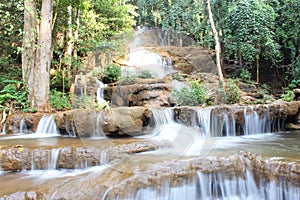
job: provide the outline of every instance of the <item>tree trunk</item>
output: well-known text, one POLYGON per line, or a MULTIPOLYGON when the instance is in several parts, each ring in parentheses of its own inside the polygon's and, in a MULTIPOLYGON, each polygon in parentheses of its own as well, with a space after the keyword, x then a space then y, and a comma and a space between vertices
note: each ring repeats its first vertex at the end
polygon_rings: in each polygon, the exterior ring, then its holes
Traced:
POLYGON ((36 20, 36 4, 34 0, 25 0, 24 3, 24 21, 23 36, 23 40, 22 49, 23 47, 22 56, 22 78, 24 83, 28 90, 28 99, 31 103, 32 101, 33 96, 34 74, 35 63, 36 49, 36 29, 37 25, 36 20))
POLYGON ((259 66, 260 68, 259 63, 259 59, 257 55, 256 60, 257 73, 256 71, 257 74, 257 79, 256 77, 257 82, 258 84, 260 80, 259 79, 259 66))
POLYGON ((182 47, 183 47, 183 36, 181 32, 179 35, 179 46, 182 47))
POLYGON ((170 29, 167 30, 168 40, 168 46, 171 46, 171 33, 170 29))
POLYGON ((210 4, 210 0, 207 0, 207 7, 209 16, 209 20, 211 25, 211 27, 213 31, 215 43, 215 47, 216 59, 217 69, 219 80, 220 87, 225 90, 225 84, 222 71, 220 59, 220 55, 221 51, 219 39, 218 34, 218 32, 215 26, 215 25, 211 8, 210 4))
POLYGON ((242 55, 240 50, 238 51, 239 61, 239 66, 241 69, 242 65, 242 55))
POLYGON ((72 46, 72 40, 73 36, 72 25, 72 7, 70 4, 67 8, 68 12, 68 26, 67 43, 67 50, 66 54, 67 53, 66 57, 69 59, 69 63, 67 65, 69 66, 69 70, 71 66, 71 61, 72 49, 73 51, 72 46))
POLYGON ((79 38, 79 34, 80 22, 80 11, 81 10, 77 9, 76 16, 76 28, 74 34, 74 48, 73 50, 74 64, 71 70, 71 78, 70 93, 72 105, 74 102, 74 97, 73 97, 75 89, 75 80, 77 72, 77 63, 78 57, 77 50, 77 46, 79 38))
POLYGON ((49 111, 50 109, 49 97, 50 89, 50 76, 51 56, 52 34, 51 24, 52 18, 53 0, 43 0, 42 3, 41 14, 40 29, 38 41, 37 58, 37 65, 35 69, 34 96, 34 105, 39 112, 49 111))

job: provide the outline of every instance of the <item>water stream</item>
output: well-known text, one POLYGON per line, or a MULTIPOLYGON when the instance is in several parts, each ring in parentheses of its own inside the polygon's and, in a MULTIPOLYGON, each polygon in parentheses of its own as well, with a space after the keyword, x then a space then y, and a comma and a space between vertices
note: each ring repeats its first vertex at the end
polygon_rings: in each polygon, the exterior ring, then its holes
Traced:
MULTIPOLYGON (((237 136, 230 112, 218 115, 214 112, 213 108, 195 109, 197 113, 190 126, 175 121, 174 109, 152 109, 155 125, 150 136, 137 138, 111 139, 104 137, 78 138, 72 137, 17 137, 4 135, 0 137, 1 156, 0 163, 1 167, 0 180, 0 196, 24 200, 26 195, 38 200, 42 195, 44 199, 56 199, 60 198, 73 199, 213 199, 299 199, 300 195, 299 177, 295 176, 295 172, 300 171, 300 147, 299 142, 300 132, 284 132, 270 133, 271 121, 266 117, 258 117, 254 111, 248 111, 245 125, 242 129, 246 128, 244 136, 237 136), (256 155, 264 155, 263 159, 257 157, 254 161, 249 158, 245 159, 239 152, 252 152, 256 155), (12 160, 21 167, 16 171, 6 170, 11 167, 7 159, 12 160), (258 172, 256 165, 265 170, 258 172), (14 151, 18 151, 18 157, 13 156, 14 151), (281 166, 285 166, 285 172, 281 166), (282 173, 276 169, 282 169, 282 173)), ((44 127, 37 129, 41 132, 58 134, 55 127, 49 128, 53 117, 45 117, 40 120, 44 127)), ((95 132, 95 136, 100 134, 95 132)))

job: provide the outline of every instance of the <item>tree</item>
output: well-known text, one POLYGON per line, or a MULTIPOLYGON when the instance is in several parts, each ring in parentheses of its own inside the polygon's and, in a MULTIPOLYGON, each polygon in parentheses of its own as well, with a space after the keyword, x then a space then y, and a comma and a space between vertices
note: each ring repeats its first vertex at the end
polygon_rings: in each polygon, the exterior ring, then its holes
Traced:
POLYGON ((266 4, 260 1, 256 0, 243 0, 238 2, 230 8, 229 12, 226 19, 225 42, 226 50, 227 52, 234 51, 239 58, 240 66, 243 59, 249 62, 255 62, 257 71, 257 82, 259 82, 259 61, 261 57, 270 60, 274 62, 276 60, 276 56, 279 54, 278 49, 278 45, 274 39, 274 26, 275 14, 272 8, 266 4))
POLYGON ((25 0, 24 3, 24 26, 23 49, 22 61, 24 62, 22 67, 23 73, 23 79, 26 85, 29 90, 29 98, 31 106, 37 108, 38 111, 49 111, 50 107, 49 100, 50 86, 50 73, 51 62, 52 28, 52 18, 53 0, 43 0, 41 8, 41 19, 39 24, 39 28, 38 33, 36 38, 35 34, 37 31, 35 21, 37 20, 36 15, 36 5, 34 0, 25 0))
POLYGON ((33 101, 34 77, 34 73, 36 58, 36 40, 37 38, 36 33, 37 35, 36 26, 37 26, 36 19, 36 2, 32 0, 25 0, 24 3, 24 18, 23 37, 22 50, 23 48, 22 55, 22 78, 25 85, 27 86, 28 90, 28 98, 31 103, 33 101))
POLYGON ((211 8, 210 1, 211 0, 207 0, 207 8, 209 16, 209 21, 211 25, 212 30, 214 35, 215 45, 215 49, 216 59, 217 69, 219 80, 220 87, 225 91, 225 84, 222 71, 220 58, 221 48, 219 40, 218 32, 215 26, 215 25, 211 8))

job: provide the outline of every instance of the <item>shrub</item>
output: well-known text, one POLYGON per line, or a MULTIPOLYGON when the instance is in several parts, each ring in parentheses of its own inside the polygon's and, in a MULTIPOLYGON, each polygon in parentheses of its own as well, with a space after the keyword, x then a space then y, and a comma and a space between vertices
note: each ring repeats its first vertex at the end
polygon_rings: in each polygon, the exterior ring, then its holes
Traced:
POLYGON ((27 110, 29 106, 29 102, 27 100, 27 89, 24 87, 22 82, 21 81, 11 80, 4 80, 3 83, 6 84, 2 90, 0 92, 0 109, 8 110, 12 108, 13 109, 26 111, 27 110))
POLYGON ((124 83, 130 84, 134 83, 135 79, 136 81, 137 76, 132 72, 127 72, 127 73, 123 78, 122 76, 122 80, 124 81, 124 83))
POLYGON ((120 67, 116 65, 112 64, 110 65, 108 65, 105 69, 104 73, 104 77, 103 82, 106 83, 110 83, 115 82, 119 80, 120 80, 121 76, 122 76, 122 72, 120 67))
POLYGON ((233 81, 235 80, 230 79, 226 86, 225 92, 227 93, 225 95, 226 103, 231 104, 238 103, 240 101, 241 95, 238 85, 233 81))
POLYGON ((295 96, 293 91, 289 90, 287 91, 283 94, 281 95, 281 99, 288 102, 293 101, 293 100, 295 96))
POLYGON ((148 70, 143 70, 139 76, 141 78, 145 79, 152 78, 152 75, 150 71, 148 70))
POLYGON ((196 106, 206 104, 206 103, 209 98, 208 90, 207 85, 203 83, 199 83, 199 81, 191 81, 190 83, 190 87, 184 87, 179 90, 173 90, 171 95, 174 99, 178 105, 187 106, 196 106))
POLYGON ((251 74, 248 70, 244 69, 241 69, 240 71, 239 78, 244 81, 250 81, 251 79, 251 74))
POLYGON ((50 103, 51 107, 55 109, 56 110, 67 110, 72 108, 69 97, 67 96, 62 92, 54 90, 53 89, 50 93, 50 103))

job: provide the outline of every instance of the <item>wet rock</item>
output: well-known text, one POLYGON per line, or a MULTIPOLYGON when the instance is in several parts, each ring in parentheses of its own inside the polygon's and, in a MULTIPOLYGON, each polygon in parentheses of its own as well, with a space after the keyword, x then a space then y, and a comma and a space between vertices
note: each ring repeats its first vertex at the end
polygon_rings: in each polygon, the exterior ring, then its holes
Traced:
POLYGON ((294 89, 294 92, 293 90, 295 97, 293 98, 297 101, 300 101, 300 89, 294 89))
POLYGON ((174 117, 176 122, 184 124, 188 126, 190 126, 195 125, 196 113, 195 109, 194 109, 191 107, 178 107, 174 108, 174 117))
POLYGON ((138 135, 147 134, 149 131, 150 117, 151 117, 150 112, 147 108, 141 107, 120 107, 112 109, 110 111, 105 113, 105 115, 103 115, 103 119, 100 123, 103 130, 106 134, 110 136, 114 136, 118 135, 120 136, 125 135, 134 136, 138 135))
POLYGON ((141 83, 137 83, 126 85, 110 85, 105 88, 105 95, 106 95, 105 99, 109 100, 113 105, 120 106, 166 106, 166 107, 170 106, 169 97, 170 97, 171 87, 169 84, 163 83, 157 83, 154 81, 147 84, 141 83))
POLYGON ((7 171, 7 170, 16 171, 26 170, 30 169, 31 165, 30 155, 28 151, 28 149, 20 147, 11 147, 13 148, 5 149, 0 151, 0 165, 1 169, 7 171))
POLYGON ((20 129, 21 120, 23 120, 27 127, 29 132, 34 132, 37 128, 39 122, 42 117, 45 113, 22 113, 20 114, 13 114, 8 116, 6 122, 6 134, 12 134, 19 133, 20 129))

